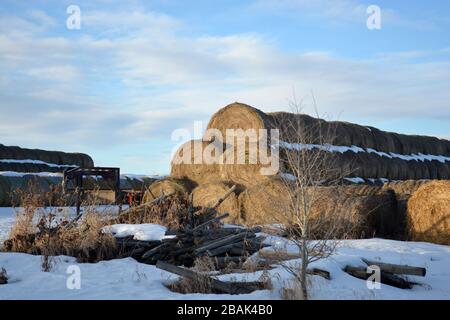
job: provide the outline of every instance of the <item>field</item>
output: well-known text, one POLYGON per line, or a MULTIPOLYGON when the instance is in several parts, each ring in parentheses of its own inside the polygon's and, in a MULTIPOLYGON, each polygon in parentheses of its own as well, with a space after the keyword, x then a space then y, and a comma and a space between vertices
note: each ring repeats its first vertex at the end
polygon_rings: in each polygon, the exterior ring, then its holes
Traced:
MULTIPOLYGON (((240 296, 221 294, 181 294, 170 291, 165 285, 176 280, 177 276, 161 270, 152 265, 140 263, 131 258, 117 259, 95 263, 77 263, 73 257, 59 256, 52 259, 54 265, 48 273, 41 270, 42 257, 28 254, 0 252, 0 266, 7 270, 9 281, 7 285, 0 285, 0 300, 15 299, 196 299, 282 299, 284 290, 292 286, 292 278, 281 265, 265 272, 272 285, 271 290, 261 290, 240 296), (68 289, 67 282, 71 275, 66 272, 75 266, 80 268, 80 289, 68 289)), ((428 243, 396 241, 379 239, 366 239, 362 240, 344 240, 339 242, 337 250, 332 256, 311 265, 331 272, 331 281, 318 276, 310 276, 310 299, 402 299, 406 300, 417 299, 450 299, 450 247, 428 243), (427 271, 426 277, 408 276, 408 280, 417 283, 412 289, 400 289, 382 284, 380 289, 368 289, 365 281, 352 277, 342 270, 346 265, 363 266, 362 257, 371 260, 425 267, 427 271)), ((281 250, 294 254, 296 249, 294 245, 284 238, 270 235, 264 242, 273 245, 264 251, 281 250)), ((14 209, 3 207, 0 211, 0 238, 5 239, 14 220, 14 209)), ((263 271, 229 274, 217 276, 220 280, 249 281, 256 280, 263 276, 263 271)), ((295 264, 300 261, 294 259, 282 263, 295 264)))

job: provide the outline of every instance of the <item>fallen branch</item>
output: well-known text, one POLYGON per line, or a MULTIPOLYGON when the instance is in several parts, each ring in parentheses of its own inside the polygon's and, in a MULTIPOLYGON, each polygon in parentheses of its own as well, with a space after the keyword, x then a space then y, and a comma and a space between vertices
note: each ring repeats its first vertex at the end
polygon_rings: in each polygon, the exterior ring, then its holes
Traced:
POLYGON ((191 270, 173 265, 162 261, 157 261, 156 267, 160 269, 168 272, 173 273, 193 281, 200 281, 209 283, 214 290, 224 293, 231 294, 247 294, 252 292, 256 290, 261 290, 266 288, 266 283, 262 282, 224 282, 206 275, 197 273, 191 270))
POLYGON ((394 274, 402 274, 419 276, 424 277, 426 274, 426 269, 421 267, 416 267, 405 265, 399 265, 369 260, 362 258, 362 262, 363 261, 369 266, 373 265, 377 266, 383 271, 388 272, 394 274))

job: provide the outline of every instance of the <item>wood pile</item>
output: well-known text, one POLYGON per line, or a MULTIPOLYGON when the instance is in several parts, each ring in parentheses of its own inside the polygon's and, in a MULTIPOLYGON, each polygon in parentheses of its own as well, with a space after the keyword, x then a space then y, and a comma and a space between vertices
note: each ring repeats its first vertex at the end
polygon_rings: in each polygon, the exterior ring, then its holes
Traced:
MULTIPOLYGON (((263 244, 264 237, 256 235, 263 230, 259 227, 248 228, 236 227, 224 227, 221 221, 230 215, 228 213, 220 214, 216 209, 235 191, 235 185, 211 207, 190 207, 186 219, 177 230, 167 230, 165 238, 159 241, 136 241, 132 237, 120 238, 116 240, 122 257, 130 256, 143 263, 153 264, 162 261, 176 265, 192 266, 197 258, 208 257, 212 260, 216 269, 222 269, 233 263, 240 265, 251 255, 267 245, 263 244)), ((154 201, 164 201, 161 197, 154 201)), ((146 206, 151 205, 149 202, 146 206)))

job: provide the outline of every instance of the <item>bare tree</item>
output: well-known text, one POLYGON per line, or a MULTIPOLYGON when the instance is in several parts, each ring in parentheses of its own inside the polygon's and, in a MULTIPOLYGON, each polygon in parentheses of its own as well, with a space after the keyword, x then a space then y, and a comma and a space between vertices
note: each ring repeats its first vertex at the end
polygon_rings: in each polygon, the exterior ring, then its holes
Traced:
MULTIPOLYGON (((281 174, 281 179, 285 187, 286 193, 283 197, 283 201, 277 200, 273 201, 274 206, 279 206, 274 211, 283 213, 283 217, 278 217, 290 241, 298 247, 301 265, 283 264, 284 268, 297 280, 301 290, 300 299, 308 299, 308 285, 307 281, 308 267, 311 263, 328 257, 333 254, 338 243, 335 239, 344 235, 346 231, 346 219, 341 212, 337 212, 336 206, 330 206, 324 207, 323 188, 341 184, 344 177, 350 175, 351 165, 347 164, 346 168, 339 163, 332 148, 337 129, 333 122, 328 122, 319 119, 316 108, 316 119, 303 115, 301 104, 294 100, 290 105, 292 110, 291 114, 282 114, 276 117, 275 127, 280 129, 281 133, 280 142, 280 167, 287 171, 281 174)), ((326 199, 329 204, 330 199, 326 199)))

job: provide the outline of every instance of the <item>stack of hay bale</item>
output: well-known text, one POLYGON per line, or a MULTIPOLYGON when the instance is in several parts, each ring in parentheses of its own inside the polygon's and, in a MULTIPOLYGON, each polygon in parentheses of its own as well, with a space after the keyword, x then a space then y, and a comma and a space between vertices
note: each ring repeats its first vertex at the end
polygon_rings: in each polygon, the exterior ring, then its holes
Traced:
MULTIPOLYGON (((363 179, 367 182, 377 180, 389 180, 450 179, 450 141, 432 137, 407 135, 385 132, 372 127, 362 126, 345 122, 329 122, 306 115, 281 112, 266 113, 245 104, 234 103, 221 109, 212 116, 207 128, 214 129, 226 137, 226 129, 265 129, 269 132, 275 128, 280 130, 280 157, 291 148, 296 148, 295 132, 292 131, 292 122, 319 137, 318 127, 325 132, 334 132, 332 139, 324 149, 319 142, 309 141, 308 148, 317 148, 324 152, 332 152, 343 172, 347 172, 350 166, 352 174, 348 178, 363 179)), ((184 186, 184 194, 191 194, 194 200, 202 204, 213 203, 225 189, 234 184, 238 186, 236 193, 221 210, 231 213, 230 221, 251 224, 272 223, 279 222, 276 211, 281 207, 276 202, 286 203, 286 185, 278 176, 289 172, 289 166, 281 167, 278 175, 272 176, 261 175, 260 170, 263 166, 258 162, 254 164, 243 164, 205 163, 199 154, 191 150, 209 148, 208 152, 220 157, 230 150, 236 151, 236 145, 225 140, 212 139, 206 135, 202 140, 189 141, 181 147, 175 155, 171 168, 171 179, 190 182, 189 187, 184 186), (191 160, 179 163, 178 159, 191 160)), ((406 198, 402 199, 398 189, 386 187, 360 185, 362 186, 321 187, 324 196, 320 206, 314 209, 315 214, 325 214, 331 208, 335 211, 352 212, 353 223, 358 224, 358 234, 385 236, 401 235, 406 208, 406 198)))

